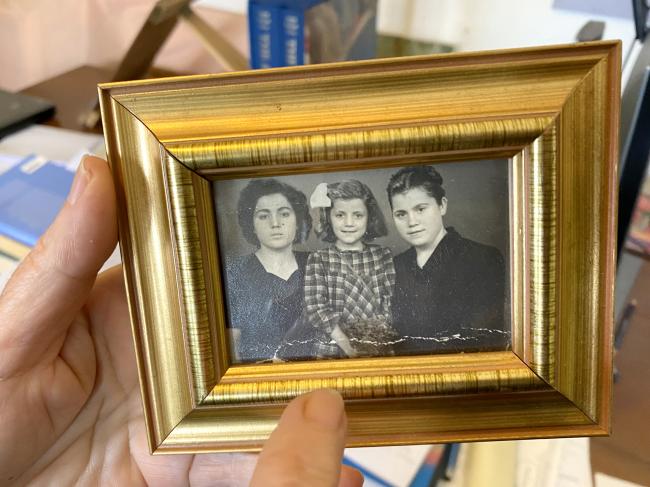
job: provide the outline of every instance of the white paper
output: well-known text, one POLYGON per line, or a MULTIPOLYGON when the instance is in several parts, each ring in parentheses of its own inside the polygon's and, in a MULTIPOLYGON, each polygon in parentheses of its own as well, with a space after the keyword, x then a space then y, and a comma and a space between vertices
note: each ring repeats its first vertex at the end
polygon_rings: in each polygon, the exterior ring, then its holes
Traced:
POLYGON ((643 487, 642 485, 618 478, 610 476, 601 472, 596 472, 594 475, 595 483, 595 487, 643 487))
POLYGON ((588 438, 570 438, 568 439, 536 440, 519 441, 517 453, 517 486, 536 487, 592 487, 592 477, 588 438))
MULTIPOLYGON (((409 446, 380 447, 362 448, 347 448, 344 454, 347 459, 391 485, 397 487, 408 487, 420 467, 431 447, 430 445, 413 445, 409 446)), ((365 484, 370 485, 368 479, 365 484)))
POLYGON ((0 176, 6 172, 7 172, 20 163, 24 158, 23 156, 19 156, 12 154, 8 154, 0 152, 0 176))
POLYGON ((77 165, 81 155, 88 153, 101 153, 103 149, 103 139, 101 135, 81 132, 43 125, 34 125, 4 138, 0 142, 0 153, 15 156, 25 156, 33 154, 54 161, 61 161, 70 169, 74 171, 77 166, 69 162, 76 160, 77 165))
POLYGON ((0 254, 0 293, 1 293, 9 279, 18 265, 18 261, 12 259, 7 256, 0 254))
POLYGON ((121 256, 119 244, 118 244, 113 252, 109 257, 101 268, 100 273, 113 267, 117 265, 121 264, 121 256))

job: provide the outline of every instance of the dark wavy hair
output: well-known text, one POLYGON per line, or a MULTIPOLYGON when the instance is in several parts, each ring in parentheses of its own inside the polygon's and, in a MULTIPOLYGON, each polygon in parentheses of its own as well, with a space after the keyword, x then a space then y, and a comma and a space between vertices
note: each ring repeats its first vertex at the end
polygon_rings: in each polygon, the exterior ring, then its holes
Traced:
POLYGON ((340 182, 327 185, 327 194, 332 202, 332 207, 326 208, 322 208, 320 214, 320 227, 315 234, 325 242, 335 242, 337 239, 333 231, 331 224, 331 211, 335 200, 339 199, 343 200, 360 199, 364 202, 368 212, 368 219, 367 228, 363 238, 364 241, 370 241, 376 238, 385 236, 388 233, 383 215, 375 198, 370 189, 364 184, 356 180, 345 180, 340 182))
POLYGON ((312 220, 309 210, 306 197, 303 193, 292 186, 274 179, 253 179, 241 190, 238 205, 238 222, 246 241, 255 246, 259 246, 259 241, 254 231, 254 211, 258 201, 262 197, 274 194, 281 194, 288 200, 296 216, 297 230, 293 243, 302 243, 307 239, 312 226, 312 220))
POLYGON ((393 206, 393 197, 397 194, 402 194, 413 188, 422 188, 426 193, 437 201, 438 205, 442 205, 442 198, 445 197, 445 190, 442 188, 443 178, 434 167, 423 165, 421 166, 414 166, 402 168, 396 173, 391 176, 387 188, 388 197, 391 207, 393 206))

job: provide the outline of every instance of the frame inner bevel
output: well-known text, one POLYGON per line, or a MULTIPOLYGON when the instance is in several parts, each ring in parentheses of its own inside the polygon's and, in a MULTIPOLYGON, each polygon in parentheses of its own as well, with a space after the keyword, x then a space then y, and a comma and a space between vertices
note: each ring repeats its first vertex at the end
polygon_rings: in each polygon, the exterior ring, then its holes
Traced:
MULTIPOLYGON (((202 264, 210 270, 203 274, 204 284, 208 282, 215 288, 211 295, 221 302, 215 309, 217 314, 209 320, 217 327, 214 339, 203 339, 210 347, 203 346, 198 354, 191 351, 197 350, 196 343, 187 343, 193 370, 212 370, 216 362, 220 371, 212 389, 201 393, 201 405, 248 404, 286 399, 320 386, 336 387, 347 398, 394 397, 451 393, 478 393, 490 390, 533 390, 545 385, 527 364, 526 355, 495 361, 490 352, 476 353, 476 359, 471 361, 476 369, 455 375, 449 370, 442 372, 425 358, 419 357, 418 373, 396 373, 412 359, 406 357, 370 359, 373 367, 361 366, 359 360, 345 360, 333 367, 331 361, 318 361, 300 365, 293 364, 237 365, 228 366, 226 355, 218 350, 227 350, 225 315, 218 258, 202 264), (359 383, 340 377, 341 366, 363 383, 365 387, 359 387, 359 383), (377 373, 377 367, 394 371, 389 373, 377 373), (258 372, 251 375, 251 368, 258 372)), ((394 155, 378 156, 376 150, 369 150, 370 157, 346 161, 344 166, 363 169, 430 162, 440 163, 480 159, 499 150, 511 157, 511 164, 522 164, 511 173, 520 175, 516 178, 511 175, 511 195, 517 196, 511 207, 512 219, 526 226, 530 225, 530 167, 536 163, 541 167, 545 161, 553 160, 552 145, 532 152, 529 144, 521 146, 521 133, 514 133, 512 142, 508 137, 500 141, 507 146, 473 149, 463 145, 452 153, 427 153, 431 143, 418 146, 423 151, 399 157, 394 155), (519 144, 515 149, 506 147, 519 144)), ((516 353, 526 348, 536 351, 536 357, 543 363, 553 362, 547 355, 553 351, 542 341, 532 339, 529 335, 534 329, 539 336, 549 336, 549 322, 540 317, 533 326, 526 322, 529 316, 526 305, 521 309, 522 300, 535 293, 535 289, 526 289, 529 256, 523 237, 528 232, 511 229, 511 242, 512 350, 516 353)), ((205 190, 202 181, 219 179, 221 172, 228 177, 237 177, 238 166, 227 168, 202 168, 201 172, 208 172, 207 179, 191 173, 175 160, 178 167, 168 172, 184 172, 184 184, 178 185, 170 184, 171 207, 197 205, 192 196, 189 200, 182 195, 192 185, 194 194, 205 190)), ((293 172, 340 170, 341 166, 324 161, 299 164, 287 164, 283 167, 267 166, 257 167, 256 175, 274 176, 293 167, 293 172)), ((186 235, 182 237, 188 247, 184 249, 181 240, 177 240, 177 252, 191 254, 196 265, 197 245, 201 246, 203 259, 207 259, 205 235, 189 244, 186 235)), ((199 212, 207 218, 212 210, 210 198, 204 198, 204 208, 188 212, 195 217, 199 212)), ((203 327, 189 322, 187 326, 196 327, 188 336, 193 337, 208 333, 203 327)), ((180 283, 190 297, 197 292, 189 282, 180 283)), ((536 129, 549 119, 535 121, 536 129)), ((526 132, 528 138, 538 133, 526 132)), ((541 229, 546 224, 538 220, 541 229)), ((204 226, 197 222, 192 227, 204 226)), ((449 360, 449 355, 444 355, 444 360, 449 360)))

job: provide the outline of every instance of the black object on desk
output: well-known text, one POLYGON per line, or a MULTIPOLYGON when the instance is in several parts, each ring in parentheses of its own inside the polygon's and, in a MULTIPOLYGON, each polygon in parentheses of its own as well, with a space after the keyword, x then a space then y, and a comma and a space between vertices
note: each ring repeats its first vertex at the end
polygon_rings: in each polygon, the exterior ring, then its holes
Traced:
POLYGON ((0 90, 0 138, 19 130, 31 124, 45 121, 49 119, 54 115, 55 109, 54 105, 45 99, 19 93, 13 93, 0 90))
POLYGON ((620 172, 618 214, 618 230, 617 253, 618 259, 620 259, 640 190, 647 172, 650 156, 650 111, 650 67, 647 67, 643 76, 629 132, 623 135, 619 174, 620 172))

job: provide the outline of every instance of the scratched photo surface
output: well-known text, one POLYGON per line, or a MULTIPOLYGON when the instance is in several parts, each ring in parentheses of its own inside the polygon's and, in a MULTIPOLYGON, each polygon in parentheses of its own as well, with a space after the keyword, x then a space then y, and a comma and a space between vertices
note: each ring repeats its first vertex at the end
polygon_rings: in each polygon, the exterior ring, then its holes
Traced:
POLYGON ((214 181, 213 189, 227 323, 234 363, 242 363, 506 350, 510 348, 510 253, 509 160, 483 160, 389 168, 214 181))

